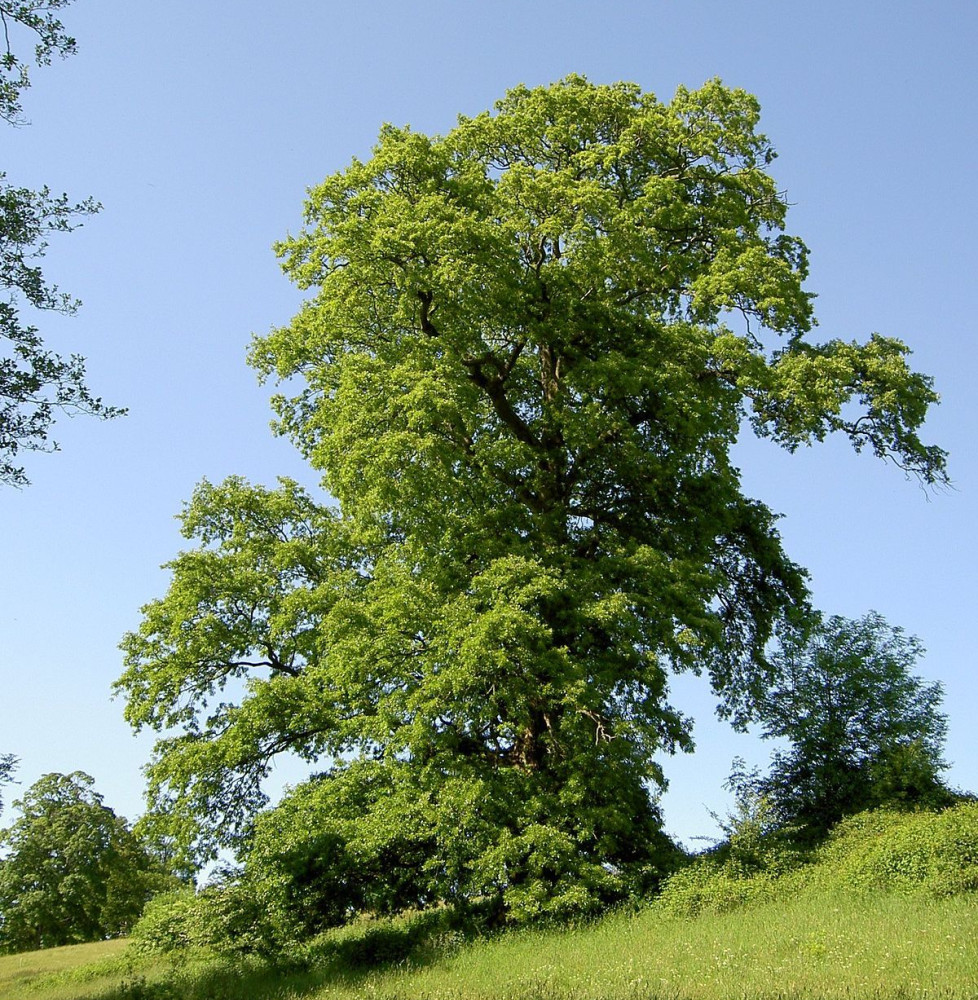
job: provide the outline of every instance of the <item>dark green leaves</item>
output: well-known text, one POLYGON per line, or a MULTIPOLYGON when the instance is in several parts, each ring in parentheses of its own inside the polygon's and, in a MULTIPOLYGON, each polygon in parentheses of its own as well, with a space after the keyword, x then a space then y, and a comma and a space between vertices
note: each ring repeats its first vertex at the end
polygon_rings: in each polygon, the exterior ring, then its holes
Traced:
POLYGON ((942 757, 947 723, 939 708, 942 696, 940 684, 928 684, 910 671, 924 651, 919 641, 872 612, 857 620, 817 617, 784 630, 780 645, 773 657, 777 679, 757 701, 754 714, 764 737, 785 740, 788 746, 774 754, 769 775, 745 781, 769 798, 781 823, 800 824, 808 835, 823 833, 843 816, 872 806, 946 805, 953 799, 938 777, 946 765, 942 757))
POLYGON ((0 835, 3 857, 0 861, 0 952, 14 952, 98 940, 126 933, 136 921, 147 899, 155 892, 172 886, 176 883, 150 855, 121 818, 103 804, 101 796, 93 790, 91 777, 79 771, 69 775, 49 774, 38 780, 16 804, 21 816, 0 835))

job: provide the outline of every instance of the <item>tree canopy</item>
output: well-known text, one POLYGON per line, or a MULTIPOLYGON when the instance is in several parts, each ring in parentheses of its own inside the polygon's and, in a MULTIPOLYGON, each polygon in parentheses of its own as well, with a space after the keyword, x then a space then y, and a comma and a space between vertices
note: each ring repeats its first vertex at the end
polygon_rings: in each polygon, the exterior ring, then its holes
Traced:
POLYGON ((304 229, 278 246, 286 273, 312 294, 292 322, 254 341, 251 363, 290 390, 275 398, 278 431, 293 438, 336 503, 321 501, 289 481, 272 490, 236 480, 201 485, 183 513, 183 532, 196 546, 171 562, 172 586, 124 641, 126 672, 118 683, 131 724, 161 733, 150 770, 151 796, 173 837, 202 856, 231 843, 322 918, 402 898, 404 869, 393 873, 389 857, 405 858, 415 902, 491 898, 515 918, 582 911, 650 883, 667 863, 655 796, 665 779, 655 754, 692 747, 690 722, 667 701, 670 672, 706 674, 725 714, 742 720, 772 677, 764 648, 787 612, 807 603, 805 572, 784 553, 771 509, 743 493, 730 448, 747 427, 790 451, 836 432, 931 483, 945 480, 945 455, 917 435, 935 395, 930 379, 908 368, 906 345, 888 337, 813 343, 806 246, 784 231, 786 203, 769 171, 775 152, 758 127, 756 98, 715 81, 664 103, 630 83, 600 86, 573 76, 549 87, 512 89, 495 107, 436 137, 385 125, 370 160, 354 162, 310 191, 304 229), (253 826, 270 762, 287 751, 307 760, 319 773, 253 826), (366 888, 348 877, 362 861, 376 876, 366 888))
POLYGON ((873 806, 948 804, 954 799, 938 778, 946 766, 943 755, 948 720, 939 710, 942 694, 940 683, 927 684, 911 671, 924 651, 918 639, 889 624, 875 611, 857 620, 835 616, 797 623, 783 630, 778 647, 772 657, 776 678, 754 708, 763 737, 784 740, 788 746, 775 752, 767 775, 744 778, 754 791, 769 798, 780 825, 797 825, 806 835, 821 835, 844 816, 873 806))
MULTIPOLYGON (((56 412, 85 413, 110 418, 124 411, 104 404, 87 388, 84 358, 76 354, 66 358, 48 349, 36 327, 22 319, 23 308, 73 314, 81 303, 46 280, 37 261, 45 255, 49 234, 77 229, 81 218, 99 211, 100 206, 90 198, 74 204, 66 194, 53 195, 47 187, 36 190, 9 183, 0 171, 0 482, 21 485, 27 482, 23 467, 18 464, 18 452, 57 449, 49 436, 56 412)), ((0 117, 12 125, 24 124, 21 92, 30 86, 29 66, 11 47, 17 28, 35 37, 34 60, 38 65, 49 64, 54 53, 65 57, 75 52, 76 44, 54 13, 72 0, 15 0, 0 3, 5 46, 0 56, 0 117)))
POLYGON ((66 775, 49 773, 34 783, 16 804, 21 814, 9 828, 0 832, 0 952, 13 952, 99 940, 127 932, 139 916, 149 895, 176 883, 147 852, 123 819, 103 804, 102 796, 93 790, 93 779, 82 771, 66 775))
POLYGON ((12 45, 12 33, 21 29, 34 36, 33 61, 39 66, 50 64, 52 56, 56 54, 66 57, 76 52, 76 40, 67 33, 63 24, 54 12, 69 5, 73 0, 1 0, 0 5, 0 21, 4 34, 4 49, 0 57, 0 117, 10 124, 19 125, 25 123, 22 104, 22 92, 30 87, 30 64, 17 54, 12 45))

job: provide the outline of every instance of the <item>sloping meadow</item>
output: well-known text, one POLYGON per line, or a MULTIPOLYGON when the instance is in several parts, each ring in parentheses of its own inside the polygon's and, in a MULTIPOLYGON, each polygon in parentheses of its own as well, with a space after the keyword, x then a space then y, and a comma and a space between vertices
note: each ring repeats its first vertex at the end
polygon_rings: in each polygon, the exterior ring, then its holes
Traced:
POLYGON ((275 959, 214 954, 200 948, 153 955, 137 948, 94 965, 82 946, 77 965, 4 982, 3 996, 59 1000, 92 997, 102 1000, 184 1000, 306 997, 336 1000, 367 996, 383 1000, 666 1000, 775 1000, 833 1000, 837 998, 970 998, 978 993, 978 804, 966 803, 939 813, 867 813, 843 822, 825 844, 807 856, 772 845, 700 858, 678 873, 655 901, 640 911, 618 912, 593 923, 514 932, 477 940, 450 929, 452 922, 421 912, 390 920, 364 920, 324 934, 275 959))

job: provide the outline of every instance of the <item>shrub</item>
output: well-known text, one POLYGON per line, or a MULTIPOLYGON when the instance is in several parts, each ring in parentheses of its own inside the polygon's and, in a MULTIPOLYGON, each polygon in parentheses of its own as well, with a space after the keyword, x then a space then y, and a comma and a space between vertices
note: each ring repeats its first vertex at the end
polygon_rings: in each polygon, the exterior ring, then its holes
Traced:
POLYGON ((834 888, 922 892, 939 898, 978 889, 978 803, 968 802, 940 812, 922 812, 905 813, 883 810, 859 814, 840 823, 819 853, 817 867, 820 882, 834 888))
POLYGON ((809 851, 794 849, 781 836, 769 834, 751 841, 749 852, 734 837, 710 853, 699 858, 670 878, 653 906, 665 914, 690 917, 703 913, 722 913, 750 904, 788 898, 806 892, 884 891, 921 893, 940 898, 978 890, 978 803, 966 802, 942 811, 903 812, 885 809, 861 813, 838 823, 823 846, 809 851))
POLYGON ((142 916, 133 929, 130 936, 130 946, 137 952, 147 954, 161 954, 201 944, 196 910, 197 900, 193 888, 180 891, 162 894, 149 901, 144 909, 142 916))
POLYGON ((188 948, 208 949, 220 954, 251 953, 266 955, 276 954, 286 942, 285 937, 274 924, 271 915, 249 886, 233 878, 226 878, 199 891, 188 890, 159 896, 148 904, 141 919, 134 928, 131 937, 133 947, 142 953, 163 954, 188 948))
POLYGON ((655 903, 657 910, 672 916, 693 917, 703 913, 720 914, 750 903, 773 899, 776 894, 777 875, 767 872, 746 869, 734 861, 720 861, 714 858, 704 858, 694 862, 670 878, 655 903))
POLYGON ((328 965, 338 971, 355 973, 364 969, 422 961, 445 954, 473 934, 473 928, 466 919, 449 907, 440 907, 421 911, 409 911, 394 917, 361 916, 344 926, 328 930, 295 950, 310 965, 321 966, 328 965))

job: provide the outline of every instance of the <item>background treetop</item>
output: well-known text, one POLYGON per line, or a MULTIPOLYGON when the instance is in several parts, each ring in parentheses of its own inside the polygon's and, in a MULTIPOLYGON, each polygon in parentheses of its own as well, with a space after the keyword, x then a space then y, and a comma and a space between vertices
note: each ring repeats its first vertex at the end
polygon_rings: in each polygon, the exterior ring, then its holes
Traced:
POLYGON ((125 820, 105 805, 90 776, 79 770, 70 774, 48 774, 39 779, 14 803, 20 814, 9 827, 0 832, 0 954, 98 940, 126 933, 138 918, 152 893, 175 887, 177 882, 134 834, 125 820))
MULTIPOLYGON (((29 481, 17 461, 20 451, 58 450, 48 436, 56 413, 72 414, 85 413, 105 418, 121 415, 124 410, 103 404, 86 386, 85 360, 77 353, 65 358, 48 348, 36 327, 22 321, 21 310, 47 310, 72 315, 81 303, 48 281, 36 261, 45 255, 51 233, 69 232, 81 225, 80 218, 98 212, 102 207, 90 198, 73 205, 66 194, 54 196, 47 187, 36 190, 5 183, 5 174, 0 171, 0 289, 8 294, 0 303, 0 481, 21 486, 29 481)), ((77 47, 53 12, 72 0, 23 0, 0 3, 5 48, 0 56, 0 117, 12 125, 23 124, 21 94, 30 84, 28 66, 13 48, 18 28, 37 37, 34 52, 37 65, 49 64, 54 53, 68 57, 77 47)))
POLYGON ((4 0, 0 5, 0 20, 3 30, 3 50, 0 56, 0 117, 11 124, 23 124, 22 92, 30 86, 29 64, 16 50, 16 37, 18 33, 31 33, 34 38, 34 62, 39 66, 50 64, 52 56, 56 54, 66 57, 76 52, 76 40, 68 34, 54 12, 67 6, 73 0, 4 0))
POLYGON ((805 836, 820 836, 845 815, 876 806, 907 807, 945 806, 955 800, 939 776, 948 766, 944 758, 948 718, 940 711, 942 685, 926 683, 911 671, 925 651, 917 638, 887 623, 879 613, 871 612, 858 619, 819 616, 784 628, 771 658, 776 670, 772 683, 755 705, 754 716, 764 738, 781 740, 785 746, 774 752, 768 774, 735 773, 732 786, 767 797, 780 824, 797 826, 805 836))

